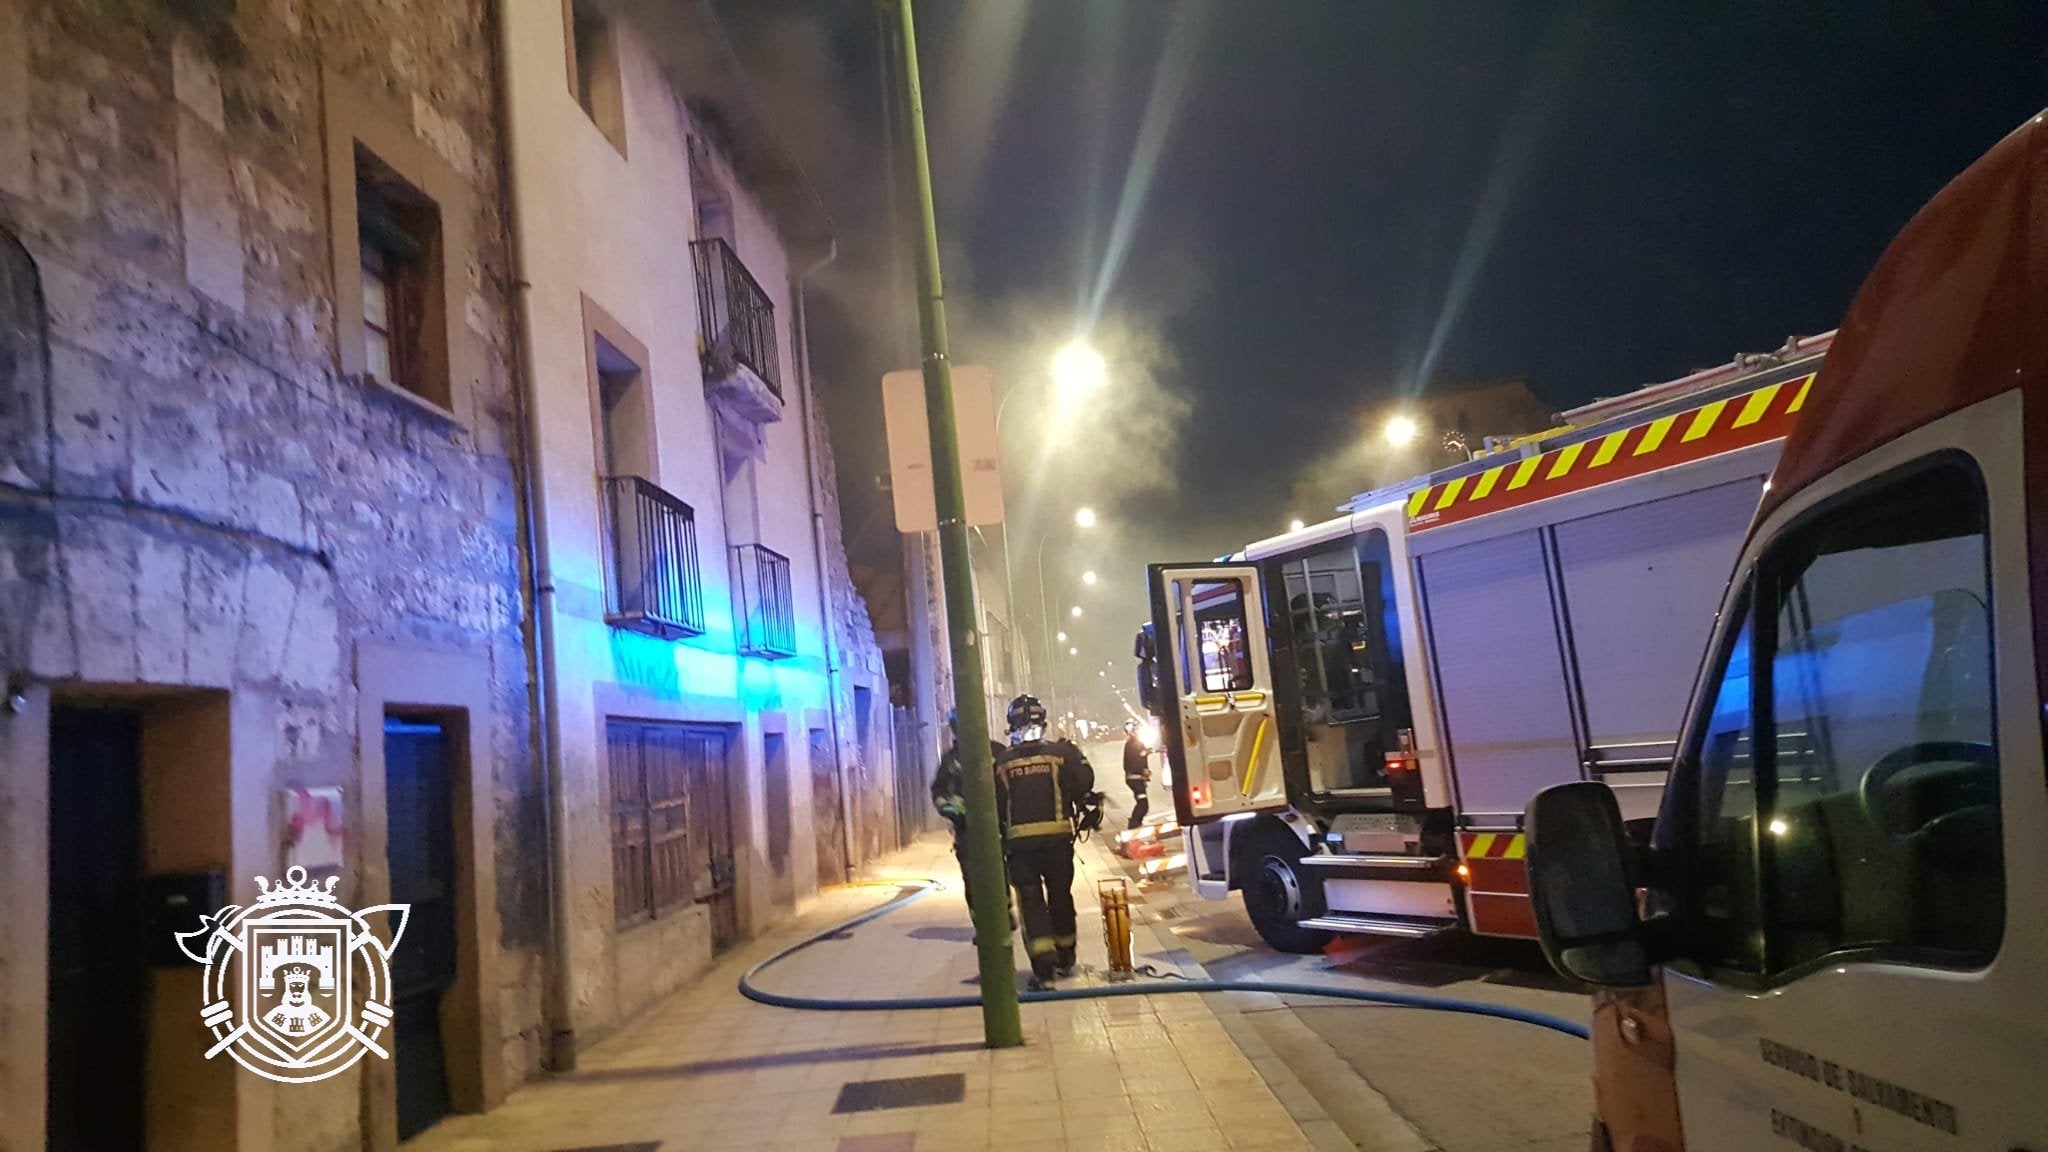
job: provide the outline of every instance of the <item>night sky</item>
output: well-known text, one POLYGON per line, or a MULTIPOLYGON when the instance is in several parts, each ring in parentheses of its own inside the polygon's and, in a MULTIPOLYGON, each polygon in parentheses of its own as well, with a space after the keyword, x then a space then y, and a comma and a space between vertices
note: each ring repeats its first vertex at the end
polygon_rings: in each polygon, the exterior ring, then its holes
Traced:
MULTIPOLYGON (((1085 604, 1081 664, 1127 682, 1130 633, 1143 614, 1143 563, 1214 556, 1331 508, 1294 506, 1301 491, 1351 493, 1342 460, 1364 434, 1361 414, 1409 391, 1519 375, 1559 409, 1832 328, 1889 236, 1941 185, 2048 100, 2048 6, 2024 4, 1673 5, 1214 0, 1204 3, 1151 0, 926 0, 918 12, 955 361, 989 363, 1019 395, 1004 423, 1013 538, 1027 570, 1043 524, 1064 524, 1074 506, 1093 504, 1105 523, 1075 545, 1056 533, 1046 547, 1049 585, 1093 565, 1104 583, 1064 597, 1085 604), (1111 362, 1111 386, 1078 413, 1043 404, 1050 352, 1084 326, 1111 362)), ((900 547, 874 476, 887 470, 878 403, 880 373, 915 364, 914 312, 888 205, 893 187, 875 20, 869 4, 719 0, 759 93, 837 220, 841 253, 811 301, 815 364, 834 429, 849 546, 857 563, 894 565, 900 547)), ((1019 597, 1034 616, 1036 584, 1020 574, 1019 597)))

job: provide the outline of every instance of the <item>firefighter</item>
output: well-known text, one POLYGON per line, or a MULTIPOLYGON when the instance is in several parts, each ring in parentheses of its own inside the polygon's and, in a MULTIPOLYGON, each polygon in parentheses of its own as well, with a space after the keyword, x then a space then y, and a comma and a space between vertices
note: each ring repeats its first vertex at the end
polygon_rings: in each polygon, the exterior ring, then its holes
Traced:
POLYGON ((1127 824, 1127 829, 1135 829, 1143 823, 1149 811, 1148 784, 1151 773, 1149 759, 1150 751, 1145 741, 1140 726, 1136 720, 1127 720, 1125 724, 1126 736, 1122 752, 1123 775, 1133 799, 1133 806, 1127 824))
MULTIPOLYGON (((948 712, 948 729, 951 739, 934 775, 930 788, 932 802, 938 813, 950 824, 953 851, 961 873, 963 890, 970 908, 973 904, 972 878, 967 859, 967 819, 964 795, 963 770, 959 757, 957 712, 948 712)), ((992 759, 1002 753, 1002 745, 991 739, 990 752, 992 759)), ((1017 926, 1013 909, 1010 914, 1012 930, 1017 926)))
POLYGON ((1071 976, 1076 960, 1077 930, 1073 893, 1075 830, 1100 820, 1100 794, 1094 792, 1094 772, 1078 748, 1065 740, 1047 741, 1047 711, 1036 698, 1022 694, 1010 704, 1007 715, 1011 744, 995 758, 995 784, 1011 882, 1015 890, 1032 971, 1031 987, 1044 989, 1057 977, 1071 976))

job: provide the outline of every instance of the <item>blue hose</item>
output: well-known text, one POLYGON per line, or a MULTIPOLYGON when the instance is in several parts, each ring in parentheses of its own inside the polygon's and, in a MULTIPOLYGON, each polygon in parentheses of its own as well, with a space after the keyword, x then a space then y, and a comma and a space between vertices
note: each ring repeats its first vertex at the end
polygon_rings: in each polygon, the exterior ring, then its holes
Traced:
MULTIPOLYGON (((1228 992, 1251 992, 1348 1000, 1402 1007, 1486 1016, 1533 1025, 1583 1039, 1590 1037, 1587 1026, 1557 1016, 1492 1003, 1385 991, 1278 982, 1198 980, 1167 980, 1037 991, 1020 992, 1021 1002, 1039 1003, 1141 995, 1228 992)), ((940 887, 932 880, 899 882, 900 893, 878 907, 786 947, 753 966, 739 978, 738 988, 743 996, 758 1003, 788 1009, 844 1012, 968 1008, 980 1006, 980 995, 856 999, 794 996, 756 988, 753 979, 792 955, 821 942, 842 937, 846 933, 904 907, 940 887)))

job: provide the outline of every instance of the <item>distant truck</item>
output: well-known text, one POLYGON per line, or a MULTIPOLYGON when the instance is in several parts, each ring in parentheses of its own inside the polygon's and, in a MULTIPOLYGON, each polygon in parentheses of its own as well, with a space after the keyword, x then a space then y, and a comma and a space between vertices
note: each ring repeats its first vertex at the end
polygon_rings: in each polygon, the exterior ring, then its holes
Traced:
POLYGON ((1609 990, 1595 1007, 1596 1149, 1648 1152, 1802 1149, 2045 1152, 2048 1143, 2048 779, 2042 718, 2048 713, 2048 123, 2036 116, 1957 177, 1906 225, 1862 284, 1790 434, 1720 602, 1647 852, 1625 832, 1629 795, 1586 780, 1544 790, 1528 810, 1528 852, 1544 949, 1563 973, 1609 990))
POLYGON ((1225 561, 1151 566, 1152 625, 1137 638, 1140 692, 1160 720, 1192 887, 1212 900, 1236 889, 1263 940, 1286 952, 1316 951, 1338 933, 1421 936, 1456 927, 1492 936, 1536 937, 1525 865, 1524 806, 1544 786, 1566 781, 1604 781, 1644 832, 1657 810, 1696 663, 1714 622, 1714 608, 1787 431, 1795 422, 1829 339, 1823 336, 1565 413, 1566 426, 1349 502, 1342 517, 1250 545, 1225 561))

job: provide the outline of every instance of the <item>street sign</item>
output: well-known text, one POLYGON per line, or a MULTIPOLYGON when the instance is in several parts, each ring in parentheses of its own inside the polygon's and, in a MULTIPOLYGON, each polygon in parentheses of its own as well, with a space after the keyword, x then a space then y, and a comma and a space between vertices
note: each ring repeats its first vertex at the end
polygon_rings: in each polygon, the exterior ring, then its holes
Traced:
MULTIPOLYGON (((922 372, 905 370, 886 374, 882 382, 893 503, 898 530, 903 533, 936 531, 938 526, 932 479, 932 462, 922 372)), ((992 373, 985 367, 954 365, 952 375, 956 428, 967 523, 976 527, 1000 524, 1004 516, 992 373)))

